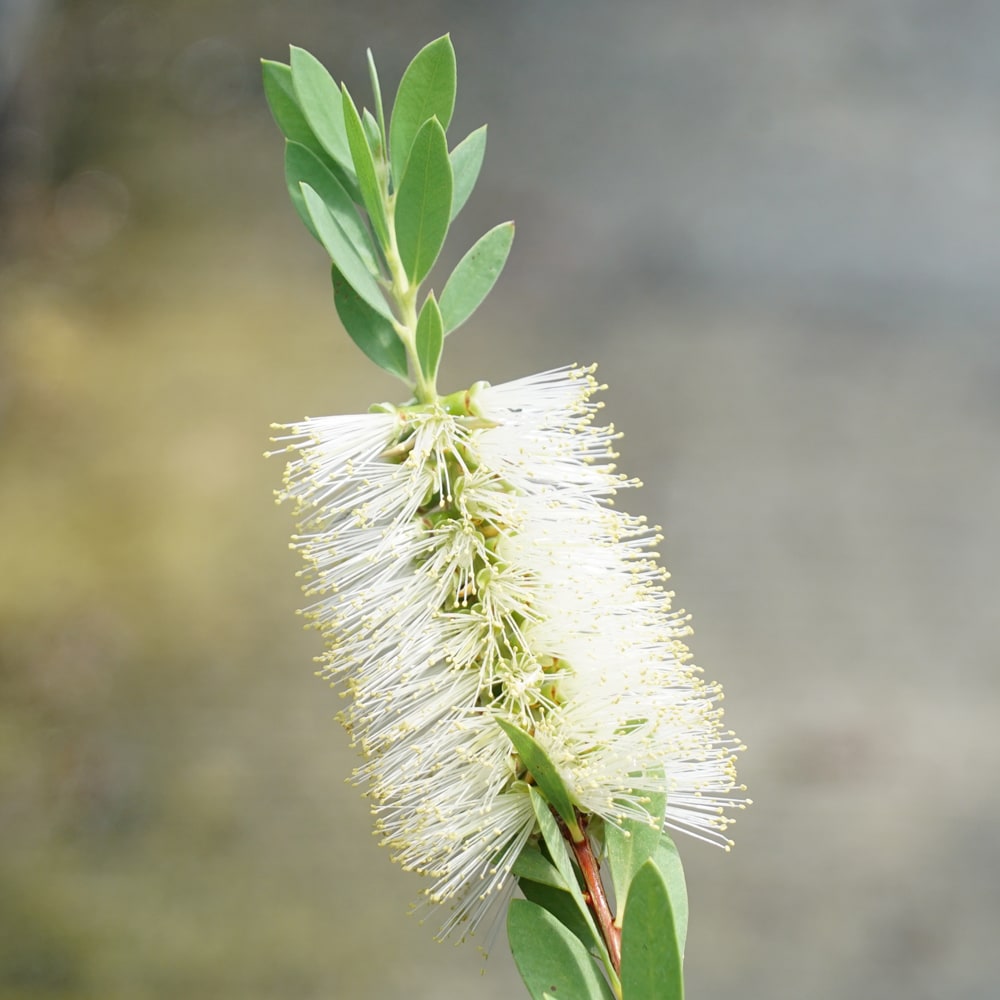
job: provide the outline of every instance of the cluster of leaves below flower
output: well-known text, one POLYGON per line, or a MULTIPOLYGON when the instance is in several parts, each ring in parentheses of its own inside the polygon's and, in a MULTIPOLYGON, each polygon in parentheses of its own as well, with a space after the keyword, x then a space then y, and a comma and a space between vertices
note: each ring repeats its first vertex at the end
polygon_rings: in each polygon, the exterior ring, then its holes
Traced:
POLYGON ((558 821, 546 796, 532 787, 529 792, 540 830, 539 843, 529 843, 513 867, 525 899, 511 901, 506 928, 513 956, 533 1000, 556 1000, 559 996, 580 1000, 683 1000, 683 957, 687 932, 688 902, 682 864, 672 840, 656 826, 662 818, 665 802, 663 795, 650 802, 650 824, 628 819, 619 828, 595 821, 577 833, 579 843, 594 836, 604 843, 619 913, 613 924, 619 937, 618 968, 609 953, 608 941, 595 921, 592 905, 567 844, 573 839, 565 824, 558 821))

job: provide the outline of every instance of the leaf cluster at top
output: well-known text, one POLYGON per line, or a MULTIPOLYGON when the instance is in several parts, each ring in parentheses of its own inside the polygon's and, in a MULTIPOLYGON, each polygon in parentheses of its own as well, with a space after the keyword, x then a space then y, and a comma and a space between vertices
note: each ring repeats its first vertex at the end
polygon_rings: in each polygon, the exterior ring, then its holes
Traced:
POLYGON ((513 223, 503 223, 486 232, 461 259, 437 296, 419 291, 439 256, 450 226, 468 198, 478 178, 485 150, 486 126, 477 129, 449 150, 447 135, 456 97, 456 58, 450 38, 444 35, 425 46, 412 60, 400 80, 387 127, 377 70, 368 52, 375 111, 360 110, 343 83, 339 86, 320 62, 306 50, 292 46, 288 64, 266 60, 262 62, 265 93, 275 121, 286 138, 285 168, 288 191, 298 215, 331 257, 335 307, 347 333, 374 363, 412 385, 420 402, 437 399, 435 384, 444 338, 473 314, 495 283, 507 259, 514 233, 513 223))

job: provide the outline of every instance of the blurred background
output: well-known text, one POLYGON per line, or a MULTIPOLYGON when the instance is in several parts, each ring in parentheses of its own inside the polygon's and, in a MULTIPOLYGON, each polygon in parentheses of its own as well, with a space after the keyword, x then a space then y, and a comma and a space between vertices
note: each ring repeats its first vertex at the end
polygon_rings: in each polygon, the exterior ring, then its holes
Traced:
POLYGON ((727 687, 728 720, 749 746, 740 771, 757 803, 737 823, 732 854, 681 839, 692 899, 687 990, 700 999, 868 998, 995 998, 1000 883, 998 702, 1000 506, 1000 116, 1000 6, 981 2, 709 0, 426 2, 0 0, 0 999, 508 998, 522 993, 501 932, 486 963, 474 946, 440 946, 406 909, 421 887, 375 845, 364 799, 343 781, 355 760, 333 718, 339 701, 311 672, 316 639, 299 629, 289 513, 272 505, 281 463, 262 460, 271 421, 362 409, 399 391, 352 346, 335 319, 325 257, 296 219, 283 187, 281 142, 260 92, 258 58, 286 58, 288 42, 310 47, 357 96, 368 93, 364 48, 374 48, 387 95, 419 46, 450 30, 460 59, 455 140, 486 120, 490 139, 481 184, 456 225, 440 275, 486 227, 516 218, 515 253, 492 298, 445 352, 442 388, 513 377, 569 362, 600 362, 609 417, 625 431, 621 467, 647 484, 626 503, 666 526, 664 553, 682 604, 694 613, 696 660, 727 687))

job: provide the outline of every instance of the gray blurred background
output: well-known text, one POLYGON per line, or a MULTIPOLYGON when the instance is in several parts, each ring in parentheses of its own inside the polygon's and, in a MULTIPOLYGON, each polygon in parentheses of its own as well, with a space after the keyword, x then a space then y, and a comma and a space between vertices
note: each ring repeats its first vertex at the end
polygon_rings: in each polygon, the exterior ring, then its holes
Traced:
POLYGON ((621 467, 648 484, 626 503, 667 526, 664 552, 682 604, 695 613, 695 658, 726 687, 730 723, 748 744, 741 771, 757 804, 740 818, 731 855, 682 839, 692 898, 687 990, 696 999, 996 998, 998 990, 998 701, 1000 506, 1000 235, 1000 6, 971 0, 794 3, 760 0, 274 3, 251 0, 0 2, 0 998, 109 999, 506 998, 522 995, 501 934, 485 964, 474 946, 442 946, 405 910, 420 888, 373 841, 365 801, 343 781, 355 760, 333 718, 339 702, 310 672, 315 637, 299 630, 289 515, 270 500, 282 469, 262 459, 270 421, 356 409, 399 394, 394 382, 363 361, 336 323, 324 256, 297 221, 283 188, 281 142, 260 93, 258 57, 284 58, 289 41, 313 49, 357 95, 368 93, 363 50, 373 47, 387 93, 422 43, 450 29, 460 59, 455 138, 488 121, 490 139, 482 181, 454 231, 445 264, 496 221, 518 220, 513 258, 492 299, 446 351, 442 387, 500 380, 572 361, 601 363, 609 415, 625 432, 621 467))

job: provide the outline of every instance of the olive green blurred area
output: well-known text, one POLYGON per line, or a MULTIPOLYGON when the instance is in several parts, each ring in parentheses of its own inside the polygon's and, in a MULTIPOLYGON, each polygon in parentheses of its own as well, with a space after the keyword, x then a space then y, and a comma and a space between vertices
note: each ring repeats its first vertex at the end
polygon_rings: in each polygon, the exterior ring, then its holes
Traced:
POLYGON ((570 362, 600 362, 609 417, 623 430, 621 467, 647 484, 621 503, 665 525, 664 555, 682 604, 694 612, 696 659, 726 687, 728 720, 748 745, 740 770, 756 803, 736 824, 731 855, 680 837, 692 899, 687 991, 698 998, 984 998, 996 996, 998 711, 1000 446, 998 10, 985 4, 708 2, 264 3, 251 0, 145 3, 0 1, 0 1000, 512 997, 522 994, 501 930, 457 948, 432 942, 436 919, 406 916, 422 882, 398 870, 373 838, 365 799, 345 781, 357 761, 335 721, 339 698, 310 673, 316 638, 300 630, 290 516, 272 503, 282 465, 263 459, 271 421, 362 409, 401 390, 360 356, 336 322, 323 253, 299 224, 284 192, 281 143, 260 93, 257 61, 306 45, 359 95, 367 92, 364 48, 373 47, 387 93, 422 43, 450 29, 460 62, 456 138, 487 120, 491 135, 481 185, 455 226, 444 268, 489 226, 511 217, 519 224, 512 259, 491 300, 446 346, 442 388, 503 379, 570 362))

